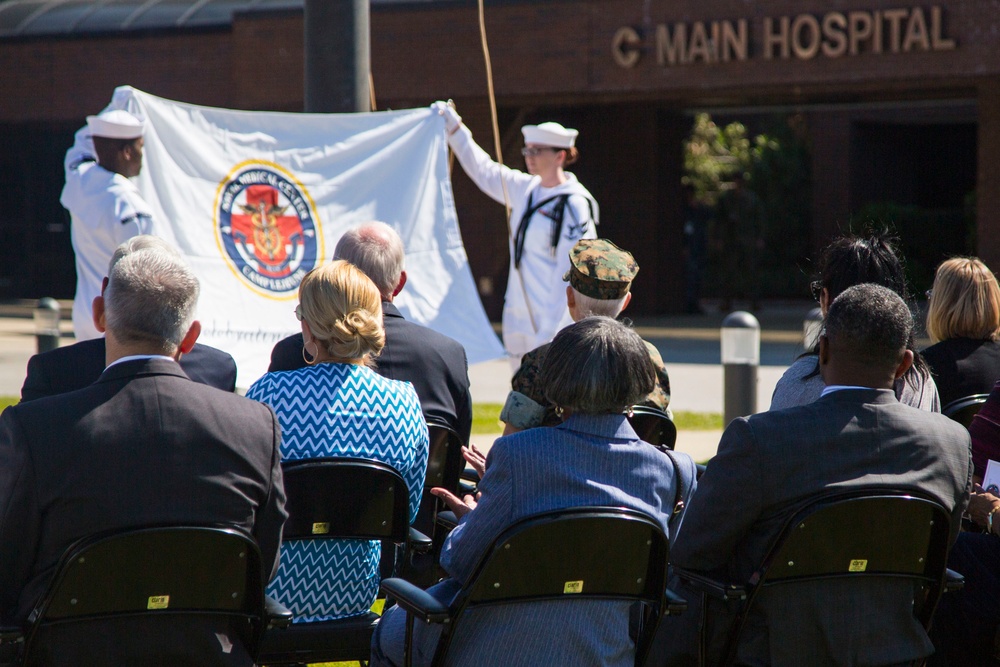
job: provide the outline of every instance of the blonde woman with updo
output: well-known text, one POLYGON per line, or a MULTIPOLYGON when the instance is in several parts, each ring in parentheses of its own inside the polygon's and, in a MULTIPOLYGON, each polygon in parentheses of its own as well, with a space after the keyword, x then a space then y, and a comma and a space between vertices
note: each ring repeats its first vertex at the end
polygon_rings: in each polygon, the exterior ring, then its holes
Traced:
MULTIPOLYGON (((294 311, 301 324, 305 352, 312 358, 306 367, 295 370, 267 373, 252 385, 246 396, 272 406, 282 430, 281 452, 284 461, 337 456, 377 460, 391 465, 402 475, 409 489, 410 522, 415 518, 423 490, 428 451, 428 432, 415 391, 410 383, 384 378, 369 368, 385 344, 380 295, 376 286, 364 273, 346 261, 336 261, 307 273, 299 287, 299 302, 294 311)), ((282 546, 280 567, 267 592, 294 612, 296 623, 338 619, 366 613, 374 602, 379 586, 380 543, 376 541, 342 540, 294 541, 282 546)))
POLYGON ((956 257, 944 261, 937 268, 932 290, 928 292, 929 306, 926 323, 927 332, 934 344, 921 352, 931 369, 943 406, 956 400, 972 395, 989 393, 1000 376, 1000 286, 992 271, 979 259, 972 257, 956 257))

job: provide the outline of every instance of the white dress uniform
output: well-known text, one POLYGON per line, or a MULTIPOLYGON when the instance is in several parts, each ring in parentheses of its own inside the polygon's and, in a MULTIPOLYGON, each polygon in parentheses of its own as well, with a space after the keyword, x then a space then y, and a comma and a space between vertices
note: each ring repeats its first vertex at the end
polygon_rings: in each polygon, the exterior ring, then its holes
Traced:
POLYGON ((67 152, 64 163, 66 182, 59 202, 71 213, 71 240, 75 255, 77 286, 73 307, 73 324, 77 341, 100 337, 92 318, 92 303, 94 298, 100 295, 103 278, 107 275, 108 264, 116 247, 133 236, 150 233, 152 222, 151 209, 143 199, 134 183, 123 175, 106 170, 97 163, 90 124, 76 132, 74 146, 67 152))
POLYGON ((516 253, 515 239, 509 239, 511 261, 502 320, 503 339, 514 369, 518 368, 523 354, 549 341, 563 328, 573 322, 567 306, 566 287, 563 277, 570 268, 569 251, 581 238, 597 238, 596 227, 599 220, 599 209, 593 197, 578 181, 572 173, 566 172, 567 181, 553 188, 545 188, 540 185, 541 178, 496 163, 473 139, 471 133, 463 124, 449 138, 449 143, 465 172, 484 193, 500 203, 504 203, 503 181, 505 180, 511 208, 511 229, 516 239, 525 211, 546 201, 525 223, 523 247, 519 270, 515 268, 516 253), (552 216, 560 195, 570 195, 566 201, 558 238, 553 246, 554 223, 552 216))

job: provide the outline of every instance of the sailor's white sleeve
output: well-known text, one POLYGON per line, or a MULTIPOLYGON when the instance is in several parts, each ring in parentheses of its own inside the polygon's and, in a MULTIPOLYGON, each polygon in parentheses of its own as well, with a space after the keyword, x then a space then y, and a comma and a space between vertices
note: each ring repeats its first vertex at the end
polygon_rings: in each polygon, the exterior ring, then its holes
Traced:
POLYGON ((483 192, 499 203, 504 204, 503 182, 506 181, 508 196, 512 205, 523 200, 533 179, 531 175, 497 163, 474 141, 470 130, 462 124, 448 139, 449 143, 464 171, 483 192))

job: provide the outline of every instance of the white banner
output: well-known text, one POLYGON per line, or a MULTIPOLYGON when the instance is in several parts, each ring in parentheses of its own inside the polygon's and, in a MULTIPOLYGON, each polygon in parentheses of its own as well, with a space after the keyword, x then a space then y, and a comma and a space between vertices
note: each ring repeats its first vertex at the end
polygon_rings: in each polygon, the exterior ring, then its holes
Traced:
POLYGON ((350 114, 302 114, 225 110, 170 101, 126 86, 117 88, 110 108, 125 108, 146 117, 144 169, 136 182, 156 218, 154 232, 174 243, 188 259, 203 285, 198 315, 203 327, 200 342, 231 352, 239 368, 238 386, 245 387, 266 371, 273 343, 301 329, 293 314, 299 281, 308 270, 330 259, 338 239, 348 229, 369 220, 382 220, 399 231, 406 249, 407 285, 394 301, 405 316, 458 340, 464 345, 470 364, 504 356, 504 350, 491 328, 476 291, 458 227, 449 177, 443 119, 427 109, 350 114))

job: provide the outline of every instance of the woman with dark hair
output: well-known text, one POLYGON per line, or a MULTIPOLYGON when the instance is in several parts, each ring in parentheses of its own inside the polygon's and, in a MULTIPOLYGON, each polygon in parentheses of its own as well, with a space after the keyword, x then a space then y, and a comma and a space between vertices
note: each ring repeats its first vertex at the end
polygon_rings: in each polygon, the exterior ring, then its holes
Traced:
POLYGON ((935 344, 921 352, 929 365, 940 395, 942 405, 946 406, 953 401, 972 395, 989 393, 1000 376, 1000 343, 997 339, 1000 332, 1000 287, 995 276, 986 265, 977 258, 967 257, 955 257, 942 262, 937 269, 932 290, 928 292, 929 306, 926 323, 927 332, 935 344))
POLYGON ((575 145, 578 131, 553 122, 522 126, 524 157, 527 173, 498 164, 477 144, 453 107, 443 102, 437 102, 431 107, 444 117, 449 144, 467 175, 484 193, 500 203, 510 204, 510 268, 502 318, 503 342, 511 358, 512 372, 519 368, 522 355, 551 340, 556 333, 572 322, 566 303, 564 276, 570 268, 569 251, 581 238, 597 238, 596 227, 599 221, 599 209, 594 198, 572 173, 564 169, 576 161, 579 154, 575 145))
MULTIPOLYGON (((589 317, 562 330, 551 343, 542 373, 547 398, 558 406, 565 421, 557 427, 530 429, 498 439, 491 450, 479 488, 482 497, 461 499, 443 489, 433 489, 461 518, 442 548, 441 565, 450 577, 427 591, 446 604, 472 575, 479 559, 501 531, 523 518, 546 511, 583 506, 614 506, 639 510, 651 516, 673 538, 683 515, 671 516, 681 488, 688 499, 695 486, 696 467, 689 456, 675 452, 677 468, 668 456, 638 438, 622 411, 644 398, 654 388, 654 367, 642 339, 635 332, 609 317, 589 317)), ((629 604, 615 601, 582 600, 507 605, 472 611, 464 630, 452 643, 451 664, 511 665, 511 646, 531 657, 530 664, 632 666, 636 655, 629 634, 629 604)), ((373 640, 372 665, 402 665, 406 612, 396 607, 385 613, 373 640)), ((414 629, 415 665, 426 665, 441 627, 418 623, 414 629)))
MULTIPOLYGON (((902 260, 894 248, 895 239, 886 233, 873 231, 864 236, 844 236, 835 240, 822 251, 819 278, 810 285, 825 318, 830 303, 844 290, 857 284, 872 283, 890 288, 907 302, 909 298, 902 260)), ((809 352, 799 357, 787 370, 777 384, 773 393, 770 409, 774 410, 808 404, 818 399, 826 384, 819 373, 818 346, 809 352)), ((941 403, 927 364, 915 349, 915 341, 911 339, 907 348, 914 352, 914 364, 895 384, 896 397, 901 403, 940 413, 941 403)))

